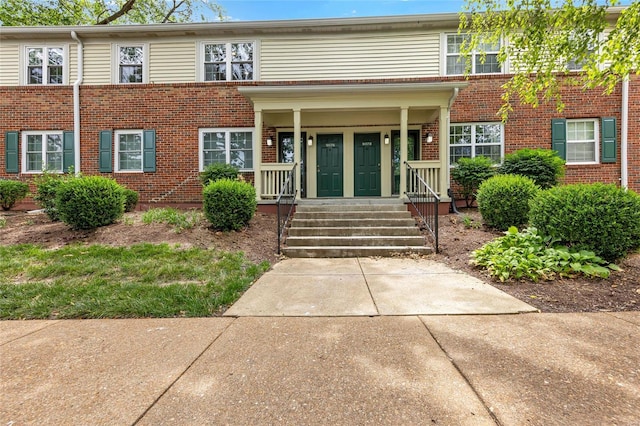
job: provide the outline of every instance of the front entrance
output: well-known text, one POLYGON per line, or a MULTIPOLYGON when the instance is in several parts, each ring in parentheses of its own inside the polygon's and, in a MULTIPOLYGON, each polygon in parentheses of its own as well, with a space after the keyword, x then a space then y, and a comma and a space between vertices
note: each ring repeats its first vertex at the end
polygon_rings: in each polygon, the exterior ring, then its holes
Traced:
POLYGON ((381 196, 381 170, 380 133, 354 133, 354 196, 381 196))
POLYGON ((317 134, 317 197, 343 197, 343 138, 342 134, 317 134))

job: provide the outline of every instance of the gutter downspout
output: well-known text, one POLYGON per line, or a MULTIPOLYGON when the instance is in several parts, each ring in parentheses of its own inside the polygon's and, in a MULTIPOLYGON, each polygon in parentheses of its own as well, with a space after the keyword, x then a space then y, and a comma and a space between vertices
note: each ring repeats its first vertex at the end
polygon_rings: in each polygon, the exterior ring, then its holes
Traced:
POLYGON ((629 108, 629 77, 626 77, 622 83, 621 130, 621 186, 624 188, 628 188, 628 128, 629 124, 628 120, 629 108))
POLYGON ((77 175, 80 171, 80 128, 81 130, 80 121, 80 86, 83 81, 83 47, 85 47, 75 31, 71 31, 71 38, 77 42, 77 79, 73 84, 74 119, 74 171, 77 175))

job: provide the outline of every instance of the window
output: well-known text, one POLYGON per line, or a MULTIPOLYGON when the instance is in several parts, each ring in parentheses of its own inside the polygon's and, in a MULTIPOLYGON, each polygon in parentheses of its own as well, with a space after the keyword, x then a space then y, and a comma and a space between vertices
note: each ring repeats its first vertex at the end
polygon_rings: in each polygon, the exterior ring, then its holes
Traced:
POLYGON ((597 120, 592 119, 586 120, 567 120, 566 125, 566 159, 567 163, 593 163, 597 162, 598 155, 597 151, 598 143, 597 145, 598 125, 597 120))
POLYGON ((449 129, 450 165, 455 165, 460 158, 470 158, 478 156, 484 156, 490 158, 495 164, 499 164, 502 160, 502 156, 504 143, 503 136, 503 126, 499 123, 471 123, 467 124, 452 124, 449 129))
MULTIPOLYGON (((595 33, 592 31, 588 31, 585 37, 578 34, 572 34, 569 38, 569 42, 576 45, 576 48, 582 48, 586 47, 586 57, 580 59, 578 58, 573 58, 567 61, 566 66, 567 70, 572 71, 582 71, 587 62, 587 58, 593 55, 596 51, 596 47, 593 41, 590 39, 593 38, 595 33)), ((599 36, 596 36, 596 40, 600 38, 599 36)))
POLYGON ((27 47, 27 59, 26 84, 64 84, 64 49, 61 47, 27 47))
POLYGON ((22 170, 26 173, 39 173, 44 170, 56 172, 63 172, 63 132, 23 132, 23 165, 22 170))
MULTIPOLYGON (((486 53, 483 58, 482 53, 473 51, 471 55, 471 74, 477 74, 498 73, 502 72, 501 66, 498 60, 498 52, 500 49, 500 44, 495 44, 485 43, 480 46, 480 51, 486 53)), ((461 47, 464 41, 469 39, 469 35, 451 34, 446 34, 446 75, 464 74, 466 70, 466 60, 461 55, 461 47)))
POLYGON ((204 61, 203 81, 245 81, 254 79, 254 43, 247 42, 241 43, 208 43, 203 45, 204 53, 204 61))
POLYGON ((115 131, 115 138, 116 164, 116 171, 127 172, 139 172, 143 171, 143 148, 142 144, 143 138, 143 130, 127 130, 125 131, 115 131))
POLYGON ((117 50, 118 60, 118 83, 144 83, 144 56, 145 58, 144 46, 118 46, 117 50))
POLYGON ((242 170, 251 170, 253 167, 253 129, 200 129, 200 169, 202 170, 207 166, 214 163, 225 163, 230 164, 242 170))

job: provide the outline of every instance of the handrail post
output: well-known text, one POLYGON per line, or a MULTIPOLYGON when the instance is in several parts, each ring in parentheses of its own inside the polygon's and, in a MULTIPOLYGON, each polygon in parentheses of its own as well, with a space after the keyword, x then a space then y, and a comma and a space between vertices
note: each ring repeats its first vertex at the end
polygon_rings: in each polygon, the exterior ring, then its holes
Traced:
POLYGON ((440 199, 433 189, 429 186, 415 169, 413 169, 409 163, 405 160, 406 174, 410 177, 407 181, 407 186, 411 186, 409 192, 405 186, 405 194, 420 218, 422 222, 422 226, 426 229, 433 238, 435 245, 435 252, 439 253, 439 239, 438 235, 439 229, 438 218, 438 214, 440 199))
POLYGON ((282 238, 288 222, 292 215, 293 208, 295 205, 297 191, 295 179, 296 174, 297 163, 295 163, 289 172, 285 181, 282 185, 276 200, 277 218, 278 225, 277 226, 277 254, 280 254, 282 238), (291 201, 286 216, 283 215, 281 209, 283 199, 291 201))

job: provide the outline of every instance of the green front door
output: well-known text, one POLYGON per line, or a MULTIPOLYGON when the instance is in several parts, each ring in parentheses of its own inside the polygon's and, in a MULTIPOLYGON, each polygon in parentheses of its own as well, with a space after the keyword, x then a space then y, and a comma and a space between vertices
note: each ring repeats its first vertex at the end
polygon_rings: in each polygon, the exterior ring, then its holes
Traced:
POLYGON ((323 135, 317 135, 317 197, 343 197, 343 139, 342 134, 325 134, 323 135))
POLYGON ((381 196, 380 152, 380 133, 355 133, 354 138, 354 196, 381 196))

